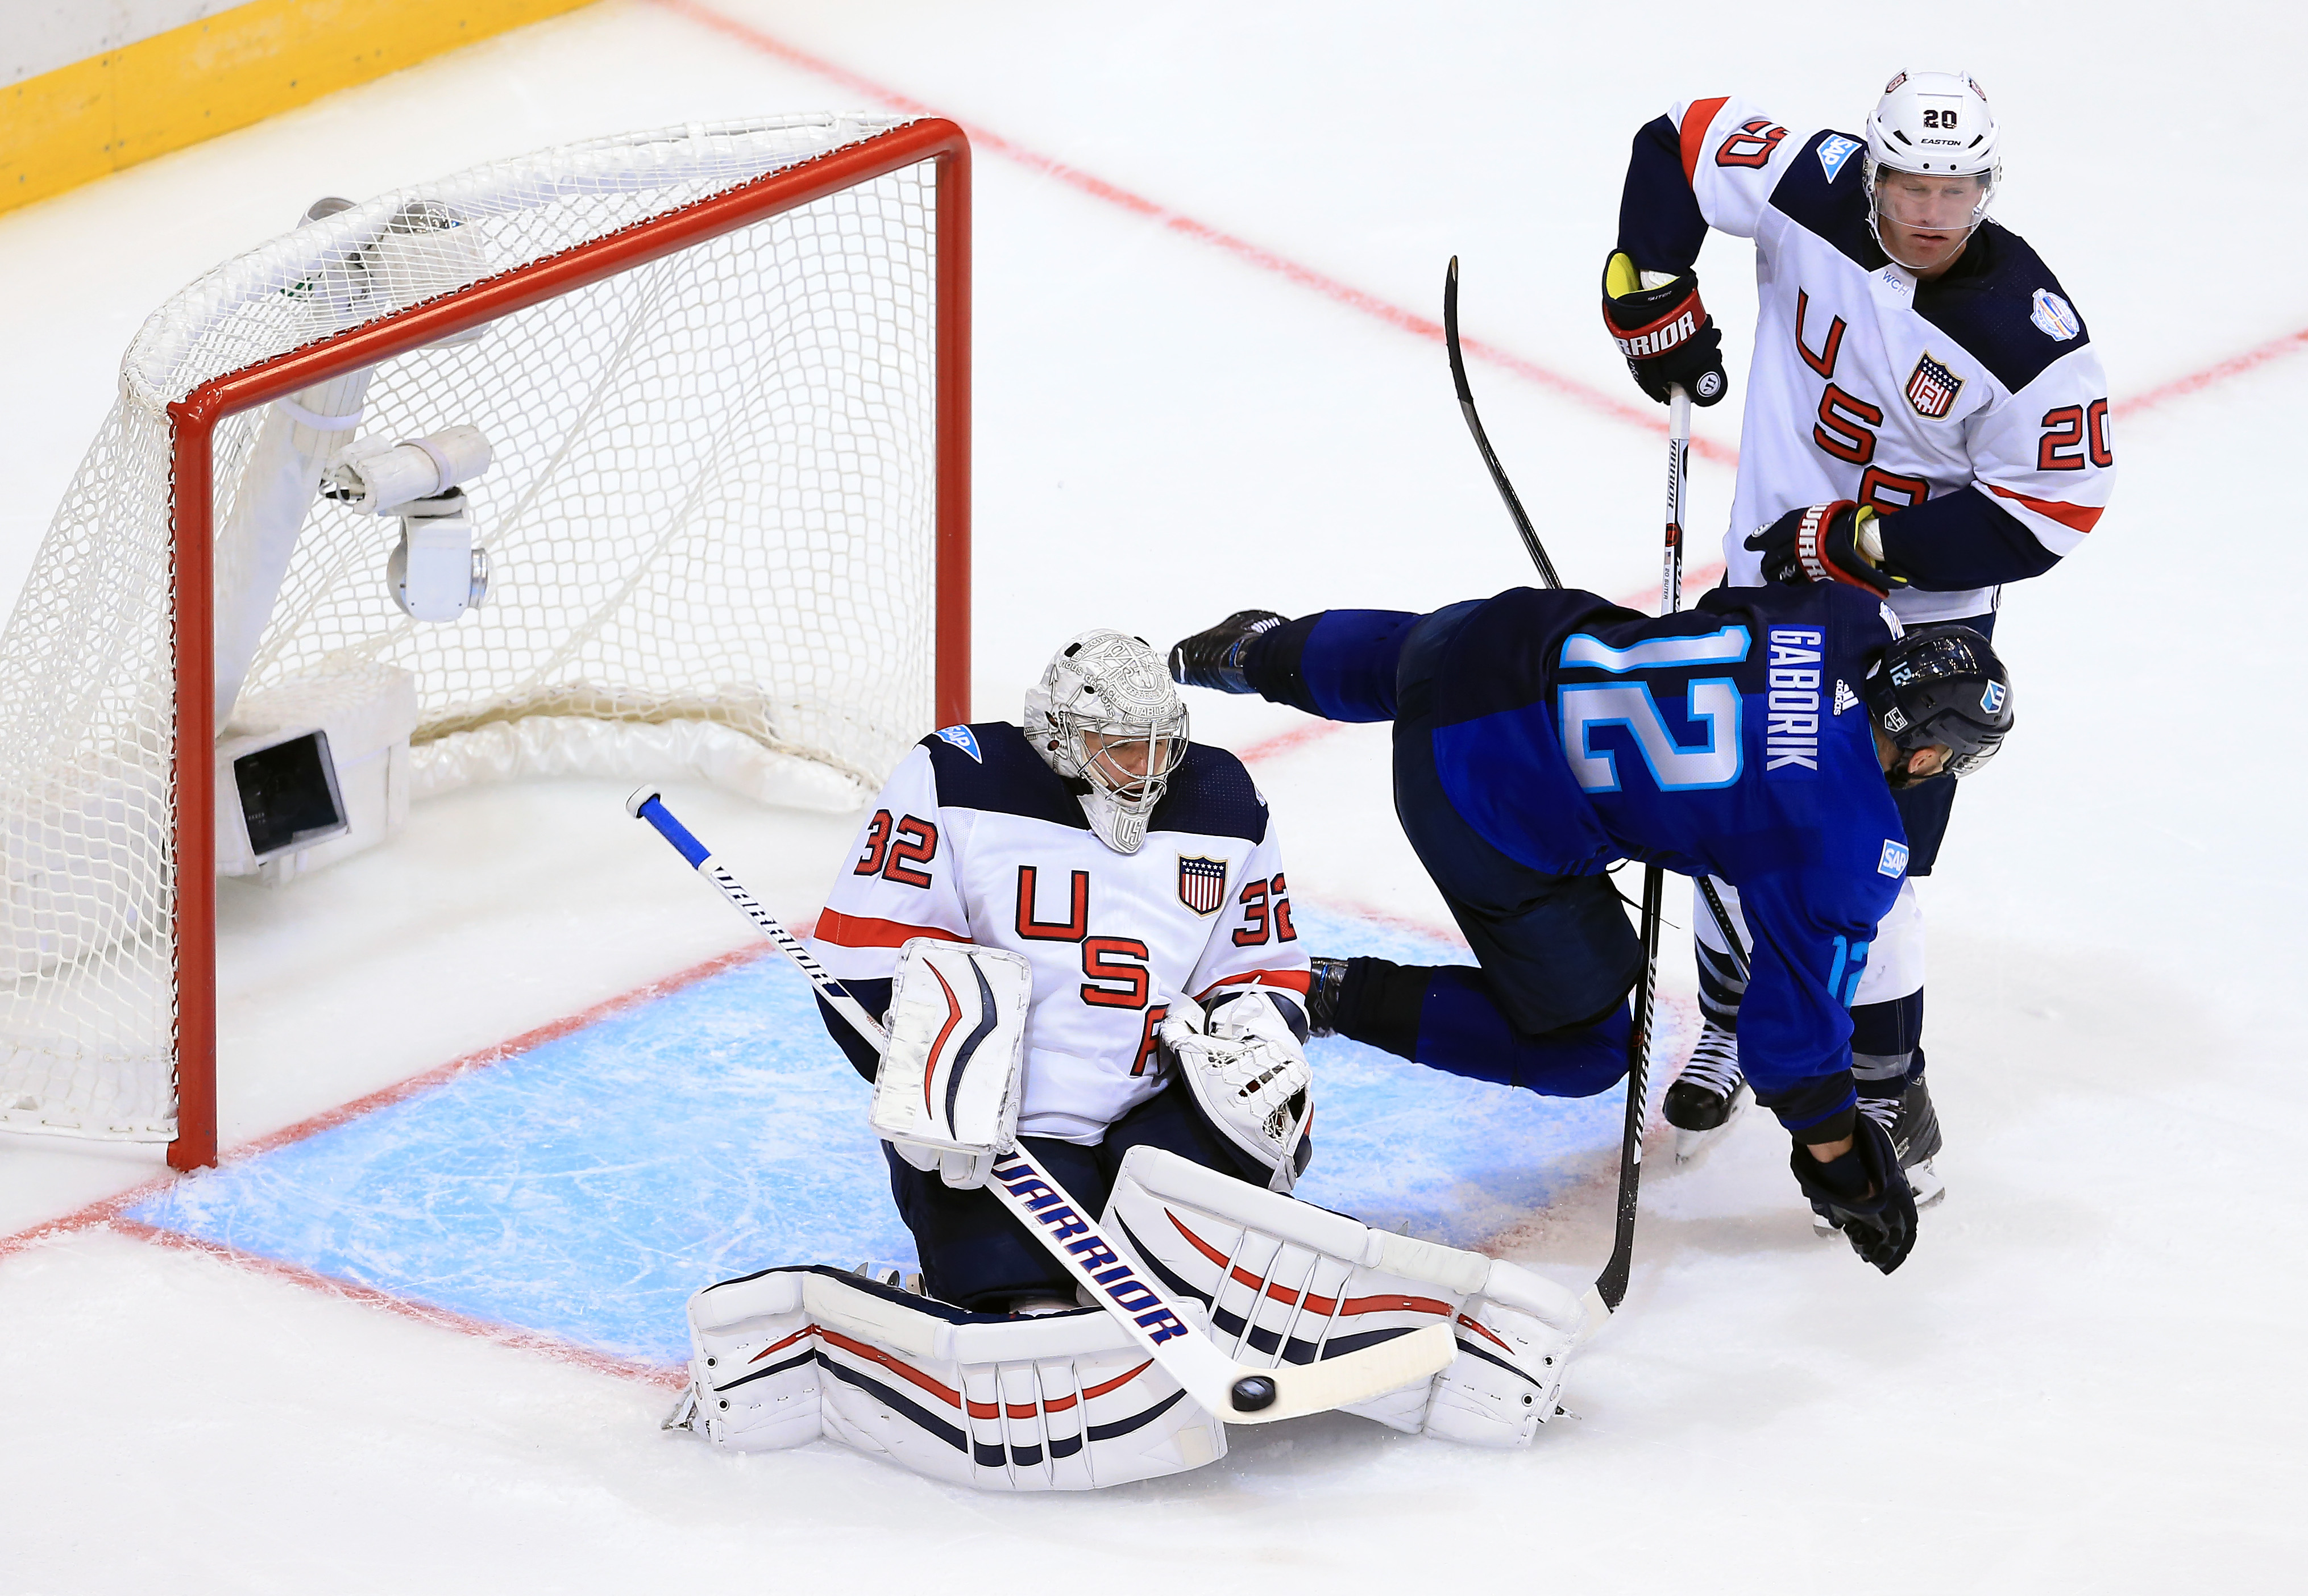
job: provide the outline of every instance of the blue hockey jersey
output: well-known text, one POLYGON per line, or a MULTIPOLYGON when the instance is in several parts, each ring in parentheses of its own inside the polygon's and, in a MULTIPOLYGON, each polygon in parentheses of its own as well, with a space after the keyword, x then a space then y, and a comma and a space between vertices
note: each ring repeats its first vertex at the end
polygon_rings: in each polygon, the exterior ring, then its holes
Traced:
MULTIPOLYGON (((1816 584, 1714 590, 1689 612, 1651 618, 1580 590, 1516 589, 1461 607, 1417 706, 1445 797, 1465 824, 1507 857, 1550 875, 1593 874, 1624 858, 1726 880, 1738 888, 1753 940, 1752 981, 1739 1013, 1743 1065, 1764 1101, 1799 1096, 1850 1067, 1851 1004, 1877 923, 1895 901, 1908 853, 1860 694, 1868 671, 1896 635, 1897 622, 1873 597, 1844 586, 1816 584)), ((1395 718, 1391 682, 1319 681, 1311 671, 1302 686, 1311 708, 1338 719, 1395 718)), ((1407 629, 1418 617, 1333 610, 1320 624, 1407 629)))

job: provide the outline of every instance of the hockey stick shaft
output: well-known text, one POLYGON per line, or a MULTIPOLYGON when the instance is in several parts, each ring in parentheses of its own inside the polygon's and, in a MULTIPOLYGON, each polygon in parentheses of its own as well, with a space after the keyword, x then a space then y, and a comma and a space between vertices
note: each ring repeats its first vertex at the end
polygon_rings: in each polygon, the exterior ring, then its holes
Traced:
MULTIPOLYGON (((1444 324, 1450 367, 1460 407, 1479 452, 1540 578, 1547 588, 1560 588, 1562 582, 1490 442, 1481 422, 1465 369, 1457 316, 1459 262, 1454 255, 1447 269, 1444 293, 1444 324)), ((1680 610, 1683 496, 1688 470, 1688 397, 1677 400, 1685 409, 1681 444, 1671 456, 1669 525, 1675 529, 1670 554, 1672 595, 1663 594, 1663 614, 1680 610)), ((1725 904, 1709 879, 1701 877, 1699 883, 1704 901, 1743 982, 1748 977, 1748 956, 1725 904)))
MULTIPOLYGON (((1657 975, 1666 871, 1657 864, 1645 865, 1641 906, 1642 969, 1637 990, 1631 1041, 1614 1250, 1593 1291, 1605 1309, 1615 1314, 1623 1300, 1630 1277, 1639 1197, 1642 1146, 1657 1031, 1657 975)), ((1671 388, 1666 512, 1665 517, 1660 614, 1672 615, 1681 609, 1684 501, 1686 483, 1691 407, 1687 393, 1678 385, 1671 388)))
POLYGON ((1489 442, 1478 415, 1465 367, 1459 332, 1457 314, 1459 262, 1453 255, 1447 270, 1444 295, 1444 323, 1449 362, 1459 405, 1479 453, 1533 562, 1546 587, 1558 589, 1563 584, 1525 510, 1489 442))
MULTIPOLYGON (((1400 1388, 1441 1370, 1458 1355, 1454 1334, 1447 1323, 1430 1326, 1310 1366, 1247 1367, 1219 1349, 1207 1330, 1180 1312, 1158 1284, 1137 1271, 1127 1250, 1113 1246, 1096 1223, 1022 1147, 996 1154, 985 1187, 1091 1297, 1113 1313, 1131 1335, 1203 1408, 1227 1423, 1263 1423, 1344 1406, 1400 1388)), ((667 808, 657 790, 644 786, 627 799, 627 812, 647 822, 800 969, 814 989, 879 1054, 888 1046, 888 1033, 742 885, 667 808)))

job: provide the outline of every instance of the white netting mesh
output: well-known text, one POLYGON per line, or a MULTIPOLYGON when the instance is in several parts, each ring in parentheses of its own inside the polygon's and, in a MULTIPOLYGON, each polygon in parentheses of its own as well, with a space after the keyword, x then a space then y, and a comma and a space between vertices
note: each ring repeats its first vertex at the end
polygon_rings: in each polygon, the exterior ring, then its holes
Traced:
MULTIPOLYGON (((469 340, 420 350, 222 423, 214 440, 219 668, 227 695, 327 671, 375 662, 415 674, 423 747, 493 725, 630 725, 737 738, 770 757, 810 760, 835 791, 870 790, 931 721, 934 651, 935 167, 924 161, 512 314, 469 340), (399 522, 291 494, 302 528, 278 582, 228 544, 281 488, 263 429, 334 446, 356 408, 361 434, 409 439, 458 423, 479 426, 495 449, 493 468, 468 491, 494 572, 487 604, 447 624, 414 622, 392 602, 383 571, 399 522)), ((888 119, 819 116, 639 134, 549 151, 388 195, 308 224, 207 274, 150 319, 125 359, 122 396, 68 491, 0 647, 0 1125, 150 1140, 172 1135, 176 953, 172 927, 170 425, 165 408, 204 382, 900 125, 888 119)))

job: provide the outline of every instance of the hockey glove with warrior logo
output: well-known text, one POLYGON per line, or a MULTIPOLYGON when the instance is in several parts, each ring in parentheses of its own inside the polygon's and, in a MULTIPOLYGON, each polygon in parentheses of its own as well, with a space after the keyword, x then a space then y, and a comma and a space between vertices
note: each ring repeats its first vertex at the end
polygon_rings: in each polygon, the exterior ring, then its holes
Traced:
POLYGON ((1791 1154, 1791 1171, 1816 1212, 1844 1234, 1860 1257, 1887 1274, 1897 1269, 1913 1249, 1917 1223, 1913 1193, 1888 1132, 1868 1114, 1854 1115, 1853 1147, 1839 1158, 1822 1163, 1806 1146, 1797 1145, 1791 1154))
POLYGON ((1888 568, 1884 555, 1881 519, 1874 509, 1847 500, 1792 511, 1745 538, 1744 547, 1761 553, 1763 577, 1772 582, 1836 581, 1859 588, 1882 597, 1909 583, 1888 568))
POLYGON ((1603 281, 1603 312, 1607 331, 1625 358, 1636 382, 1655 402, 1668 403, 1671 386, 1680 385, 1697 406, 1716 404, 1727 393, 1728 384, 1720 353, 1721 336, 1701 301, 1695 271, 1669 275, 1640 271, 1630 255, 1616 251, 1607 258, 1603 281), (1645 278, 1659 279, 1647 287, 1645 278))

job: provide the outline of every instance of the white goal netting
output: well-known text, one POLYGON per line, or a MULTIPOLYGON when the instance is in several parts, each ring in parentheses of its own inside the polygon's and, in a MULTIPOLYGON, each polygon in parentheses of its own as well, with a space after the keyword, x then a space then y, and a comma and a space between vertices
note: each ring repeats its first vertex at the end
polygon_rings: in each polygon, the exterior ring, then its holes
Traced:
POLYGON ((212 442, 216 681, 176 682, 171 406, 213 381, 658 218, 903 124, 883 118, 807 116, 612 138, 491 165, 323 216, 206 274, 148 321, 124 361, 121 394, 60 507, 0 648, 0 1128, 159 1140, 175 1134, 178 991, 211 971, 181 968, 174 911, 183 771, 208 767, 212 749, 177 749, 178 691, 212 695, 220 734, 254 695, 398 669, 414 678, 418 715, 409 758, 418 794, 478 776, 614 768, 617 738, 766 798, 840 807, 863 796, 932 723, 936 492, 936 165, 926 159, 553 296, 464 337, 349 370, 220 423, 212 442), (420 623, 395 606, 384 574, 398 523, 313 496, 320 460, 356 437, 409 440, 460 424, 482 429, 495 461, 467 491, 491 573, 486 603, 450 623, 420 623))

